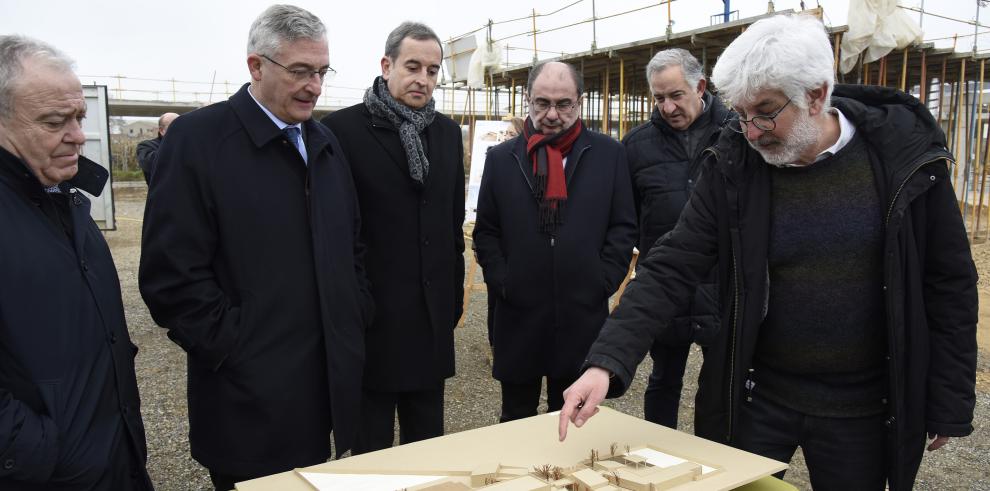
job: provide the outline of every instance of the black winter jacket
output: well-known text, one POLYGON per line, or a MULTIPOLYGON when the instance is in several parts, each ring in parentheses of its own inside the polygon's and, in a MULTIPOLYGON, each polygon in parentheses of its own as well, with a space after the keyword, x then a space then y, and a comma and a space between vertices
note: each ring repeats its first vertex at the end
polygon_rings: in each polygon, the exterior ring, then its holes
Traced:
MULTIPOLYGON (((701 151, 714 143, 720 129, 730 112, 719 99, 706 92, 703 97, 707 108, 686 130, 680 131, 674 129, 662 118, 658 109, 654 108, 650 121, 631 130, 623 140, 627 152, 639 225, 639 243, 640 257, 645 258, 656 242, 673 229, 697 182, 700 172, 701 151), (686 137, 693 140, 689 146, 686 137)), ((714 275, 709 280, 699 286, 688 307, 675 318, 670 329, 660 340, 665 344, 679 345, 694 342, 707 347, 713 340, 719 329, 718 300, 714 275)))
MULTIPOLYGON (((0 489, 7 491, 77 490, 110 491, 152 488, 145 471, 146 445, 134 365, 137 348, 130 340, 123 311, 118 275, 106 242, 90 216, 90 200, 71 183, 62 183, 63 196, 48 195, 36 177, 21 160, 0 147, 0 250, 0 489), (115 476, 135 472, 136 482, 115 482, 115 476), (65 199, 67 210, 55 204, 55 199, 65 199)), ((100 166, 81 157, 78 178, 103 174, 89 190, 99 194, 108 176, 100 166)))
MULTIPOLYGON (((853 123, 867 144, 884 212, 883 291, 888 346, 885 354, 889 382, 888 415, 888 477, 891 489, 910 489, 917 473, 928 432, 953 437, 971 434, 975 398, 976 328, 978 303, 975 268, 946 165, 953 157, 946 151, 944 136, 927 109, 916 98, 885 87, 836 86, 832 103, 853 123)), ((701 373, 696 401, 695 429, 700 437, 732 444, 745 375, 752 362, 767 299, 767 257, 770 202, 768 166, 740 135, 725 131, 715 146, 706 151, 702 177, 669 240, 652 250, 635 281, 630 284, 619 308, 607 321, 586 362, 614 372, 608 396, 619 396, 629 385, 637 364, 712 265, 718 262, 723 331, 707 354, 701 373)))

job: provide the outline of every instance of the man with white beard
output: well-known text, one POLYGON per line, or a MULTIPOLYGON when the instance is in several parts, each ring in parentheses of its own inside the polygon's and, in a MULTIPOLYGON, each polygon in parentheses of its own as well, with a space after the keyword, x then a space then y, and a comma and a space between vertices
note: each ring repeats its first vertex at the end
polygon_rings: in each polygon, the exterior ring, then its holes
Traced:
POLYGON ((567 390, 560 418, 560 438, 564 439, 570 422, 582 427, 605 396, 617 397, 628 387, 638 363, 714 264, 718 263, 722 324, 720 334, 704 357, 696 403, 695 430, 698 435, 787 463, 801 446, 814 489, 911 489, 925 448, 931 451, 972 432, 975 386, 977 299, 975 269, 947 167, 951 161, 944 135, 925 106, 908 94, 884 87, 835 86, 832 48, 820 20, 801 15, 772 17, 755 23, 725 49, 710 78, 739 116, 705 153, 701 179, 668 239, 653 247, 587 356, 584 374, 567 390))

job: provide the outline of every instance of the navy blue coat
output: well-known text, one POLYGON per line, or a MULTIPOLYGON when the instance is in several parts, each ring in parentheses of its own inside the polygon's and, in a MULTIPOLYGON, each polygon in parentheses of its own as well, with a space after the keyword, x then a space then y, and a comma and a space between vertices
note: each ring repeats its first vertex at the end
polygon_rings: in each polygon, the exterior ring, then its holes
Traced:
MULTIPOLYGON (((47 196, 40 182, 21 160, 0 147, 0 273, 0 472, 0 490, 45 490, 50 489, 115 491, 151 487, 144 469, 146 445, 134 368, 137 347, 131 343, 125 323, 117 272, 106 242, 90 216, 90 201, 67 182, 60 187, 68 193, 65 208, 54 204, 58 196, 47 196), (129 480, 130 471, 136 472, 137 483, 129 480), (115 480, 120 472, 127 478, 115 480)), ((81 174, 98 164, 80 162, 81 174)))
POLYGON ((183 115, 171 125, 161 147, 146 206, 139 277, 141 292, 155 321, 188 353, 188 390, 191 452, 194 458, 215 472, 237 475, 269 474, 324 461, 330 454, 331 427, 338 453, 350 448, 359 415, 361 379, 364 359, 364 327, 371 319, 373 307, 363 269, 358 205, 349 168, 334 134, 313 119, 303 123, 309 165, 253 99, 245 86, 228 100, 183 115))
POLYGON ((410 178, 408 163, 396 129, 389 121, 371 115, 363 103, 333 113, 322 120, 338 137, 351 166, 362 212, 362 240, 367 248, 365 264, 375 301, 375 320, 366 333, 367 362, 364 373, 364 386, 375 391, 408 391, 434 389, 445 379, 454 375, 454 329, 463 309, 464 251, 463 223, 465 187, 461 130, 452 120, 438 113, 422 135, 431 169, 424 184, 410 178))
POLYGON ((532 163, 526 156, 524 138, 518 137, 492 148, 488 153, 480 189, 474 239, 479 263, 482 267, 487 287, 501 296, 497 302, 494 319, 494 377, 501 381, 519 383, 545 376, 564 378, 576 377, 588 350, 597 335, 608 312, 608 297, 615 292, 627 273, 636 237, 636 215, 625 151, 621 144, 607 136, 585 129, 574 143, 565 168, 568 196, 561 225, 553 238, 538 230, 539 205, 531 189, 532 163))

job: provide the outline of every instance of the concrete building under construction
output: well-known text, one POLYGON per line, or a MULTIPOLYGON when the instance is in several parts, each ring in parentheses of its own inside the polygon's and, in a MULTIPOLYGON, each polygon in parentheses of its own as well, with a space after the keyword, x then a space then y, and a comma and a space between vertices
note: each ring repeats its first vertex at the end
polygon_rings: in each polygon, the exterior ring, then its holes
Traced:
MULTIPOLYGON (((853 70, 846 74, 836 73, 838 83, 864 84, 897 88, 915 96, 928 106, 942 126, 956 161, 950 170, 967 226, 973 240, 985 240, 990 219, 990 197, 986 188, 988 139, 987 106, 990 102, 990 94, 986 94, 985 71, 989 53, 973 51, 962 52, 951 48, 937 48, 931 42, 913 44, 903 49, 896 49, 872 63, 864 63, 861 55, 853 70)), ((653 102, 645 76, 645 66, 656 52, 671 48, 684 48, 701 60, 707 74, 726 47, 751 24, 768 16, 795 13, 790 10, 726 22, 680 33, 669 32, 663 36, 551 58, 579 67, 584 76, 585 92, 582 117, 586 127, 620 139, 631 129, 648 120, 653 109, 653 102)), ((480 119, 498 119, 513 115, 526 116, 527 110, 524 90, 533 62, 509 67, 497 67, 486 72, 485 87, 476 89, 461 89, 469 92, 462 108, 455 106, 455 98, 450 98, 449 112, 459 115, 464 124, 480 119)), ((847 25, 828 28, 832 38, 837 68, 842 54, 842 38, 848 31, 847 25)), ((822 17, 822 9, 812 9, 801 13, 822 17)))

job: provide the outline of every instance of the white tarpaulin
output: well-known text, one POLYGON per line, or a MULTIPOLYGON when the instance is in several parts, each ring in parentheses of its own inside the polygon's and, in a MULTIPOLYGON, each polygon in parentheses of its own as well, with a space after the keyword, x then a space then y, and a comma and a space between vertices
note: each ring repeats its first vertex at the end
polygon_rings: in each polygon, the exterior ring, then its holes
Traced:
POLYGON ((864 63, 874 62, 887 54, 895 48, 903 49, 913 43, 922 41, 922 31, 915 21, 910 18, 904 10, 898 7, 898 0, 850 0, 848 14, 848 32, 843 35, 840 67, 841 73, 848 73, 855 67, 859 55, 865 51, 864 63))
POLYGON ((475 88, 480 88, 486 86, 486 73, 488 69, 496 68, 502 63, 502 46, 498 43, 490 43, 483 41, 478 44, 477 48, 473 53, 470 60, 467 82, 470 87, 475 88))

